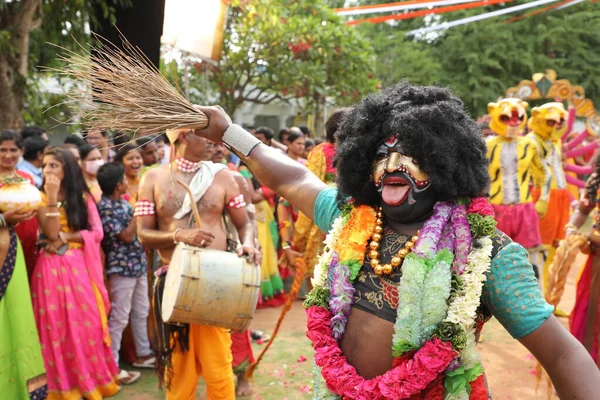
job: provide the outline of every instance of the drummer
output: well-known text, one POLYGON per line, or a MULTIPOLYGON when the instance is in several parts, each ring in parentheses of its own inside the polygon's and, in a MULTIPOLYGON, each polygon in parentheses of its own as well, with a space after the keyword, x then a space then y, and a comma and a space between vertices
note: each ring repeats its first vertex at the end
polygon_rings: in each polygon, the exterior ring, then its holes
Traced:
MULTIPOLYGON (((176 150, 171 163, 148 171, 141 180, 135 212, 139 237, 145 247, 157 249, 161 260, 165 266, 158 271, 159 276, 165 273, 176 245, 182 243, 198 247, 206 247, 223 251, 227 250, 227 236, 221 221, 223 211, 227 212, 238 233, 241 244, 238 255, 246 254, 250 262, 260 263, 260 252, 255 248, 254 234, 238 184, 226 166, 202 161, 207 156, 207 140, 194 134, 194 130, 185 129, 166 132, 176 150), (183 187, 177 184, 178 179, 191 188, 198 206, 202 223, 202 229, 194 228, 190 199, 183 187)), ((165 372, 158 378, 164 380, 167 391, 166 398, 179 400, 194 399, 198 379, 202 375, 206 383, 208 399, 235 399, 234 379, 232 369, 231 339, 228 330, 216 327, 192 324, 184 327, 168 326, 162 339, 176 341, 173 351, 169 351, 169 345, 161 345, 157 363, 165 372)), ((157 286, 161 286, 162 275, 157 286)), ((163 322, 158 318, 159 327, 163 322)))

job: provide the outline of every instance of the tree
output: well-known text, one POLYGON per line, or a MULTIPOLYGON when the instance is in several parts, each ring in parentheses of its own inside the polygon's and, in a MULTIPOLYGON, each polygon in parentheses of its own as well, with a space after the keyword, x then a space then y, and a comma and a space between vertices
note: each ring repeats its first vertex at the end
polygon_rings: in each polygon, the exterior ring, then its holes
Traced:
MULTIPOLYGON (((74 0, 64 1, 42 0, 0 0, 0 94, 0 128, 20 128, 23 124, 23 110, 28 94, 28 87, 37 88, 35 84, 29 86, 28 82, 36 81, 41 66, 52 66, 58 49, 47 44, 47 42, 71 49, 79 43, 86 43, 89 38, 90 26, 95 27, 97 20, 95 14, 96 7, 102 10, 105 18, 111 18, 114 14, 114 6, 128 4, 130 0, 74 0)), ((34 101, 30 104, 40 103, 34 101)))
POLYGON ((322 0, 271 0, 267 1, 234 1, 230 10, 221 61, 211 68, 211 79, 219 96, 218 102, 232 115, 243 102, 265 104, 277 99, 283 101, 297 100, 298 105, 306 109, 315 109, 318 114, 326 99, 340 105, 350 103, 376 89, 377 83, 374 73, 374 61, 373 50, 354 28, 345 25, 322 0))
POLYGON ((574 84, 584 87, 587 97, 595 101, 596 106, 600 108, 600 76, 596 73, 600 60, 597 49, 600 44, 600 31, 591 27, 600 25, 600 9, 592 3, 582 3, 564 10, 547 12, 512 23, 506 24, 499 20, 484 21, 448 30, 440 41, 434 45, 436 56, 441 60, 442 70, 439 83, 449 86, 464 100, 467 107, 475 116, 486 112, 487 103, 504 95, 506 89, 517 85, 521 79, 531 79, 532 73, 543 72, 548 68, 557 70, 559 79, 568 79, 574 84))

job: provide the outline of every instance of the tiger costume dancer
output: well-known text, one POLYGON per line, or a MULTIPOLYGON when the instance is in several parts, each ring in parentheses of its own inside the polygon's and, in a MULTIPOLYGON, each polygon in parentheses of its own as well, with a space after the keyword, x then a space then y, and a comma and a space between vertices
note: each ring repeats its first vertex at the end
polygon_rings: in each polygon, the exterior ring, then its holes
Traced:
MULTIPOLYGON (((562 153, 562 143, 561 139, 567 128, 567 112, 562 103, 552 102, 532 109, 531 116, 528 125, 530 132, 526 137, 533 141, 540 156, 550 173, 548 209, 546 214, 540 221, 540 231, 543 244, 547 251, 547 256, 544 264, 542 281, 544 289, 547 285, 548 268, 554 257, 559 241, 565 238, 564 226, 569 222, 571 197, 567 188, 567 182, 563 166, 562 153)), ((560 316, 568 316, 568 313, 556 309, 555 313, 560 316)), ((540 191, 537 187, 533 194, 535 200, 540 195, 540 191)))
POLYGON ((532 139, 521 136, 527 120, 526 110, 529 104, 519 99, 503 99, 496 103, 488 103, 488 110, 490 117, 490 127, 497 135, 487 141, 487 156, 490 161, 489 172, 491 180, 490 201, 494 208, 499 229, 505 233, 528 250, 534 269, 537 273, 537 256, 541 242, 538 213, 542 217, 546 211, 548 199, 548 187, 551 176, 545 165, 540 158, 532 139), (535 186, 541 188, 542 194, 534 204, 529 186, 532 178, 535 182, 535 186))

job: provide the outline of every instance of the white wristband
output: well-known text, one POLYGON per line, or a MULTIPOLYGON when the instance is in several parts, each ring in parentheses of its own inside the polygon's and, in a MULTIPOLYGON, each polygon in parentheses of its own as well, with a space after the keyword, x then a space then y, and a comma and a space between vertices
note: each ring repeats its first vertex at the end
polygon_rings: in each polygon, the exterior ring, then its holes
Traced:
POLYGON ((249 155, 253 148, 260 144, 262 142, 245 130, 240 126, 235 124, 231 124, 227 129, 224 134, 222 139, 225 144, 239 153, 245 157, 249 155))

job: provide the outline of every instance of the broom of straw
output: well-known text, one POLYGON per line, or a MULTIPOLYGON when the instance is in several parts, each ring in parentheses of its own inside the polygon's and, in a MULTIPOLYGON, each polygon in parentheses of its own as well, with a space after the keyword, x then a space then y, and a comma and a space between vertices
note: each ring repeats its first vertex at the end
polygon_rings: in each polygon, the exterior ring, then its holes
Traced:
POLYGON ((87 129, 107 129, 151 133, 160 133, 173 129, 202 129, 208 127, 208 118, 189 101, 185 97, 179 89, 171 85, 140 49, 134 46, 122 35, 123 50, 96 34, 92 35, 99 42, 87 51, 82 45, 78 44, 82 51, 76 52, 63 48, 57 59, 65 64, 62 68, 46 68, 75 82, 65 94, 69 100, 65 103, 81 118, 80 123, 87 129))
MULTIPOLYGON (((563 295, 567 276, 576 258, 578 251, 581 249, 585 250, 587 240, 582 234, 571 234, 561 241, 558 248, 554 259, 548 270, 548 284, 544 294, 547 302, 556 307, 563 295)), ((543 374, 544 374, 547 388, 547 398, 550 400, 552 396, 552 384, 548 375, 544 373, 542 366, 538 361, 536 367, 536 392, 539 388, 543 374)))

